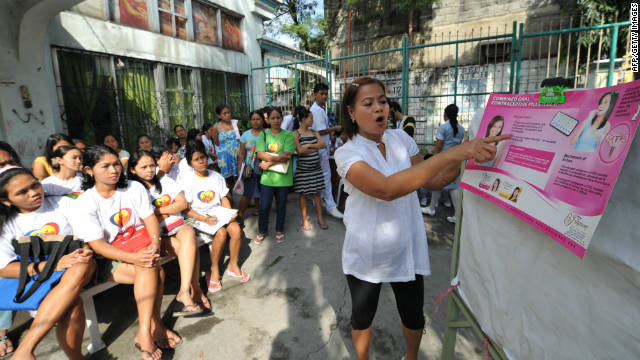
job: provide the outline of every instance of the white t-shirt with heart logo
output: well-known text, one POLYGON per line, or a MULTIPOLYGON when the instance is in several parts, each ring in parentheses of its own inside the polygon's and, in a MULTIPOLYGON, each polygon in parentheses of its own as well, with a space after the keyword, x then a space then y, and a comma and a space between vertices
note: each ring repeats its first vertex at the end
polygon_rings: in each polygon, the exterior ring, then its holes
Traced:
POLYGON ((144 225, 143 220, 154 213, 146 188, 137 181, 127 181, 127 187, 118 189, 110 198, 104 198, 93 187, 82 194, 74 202, 74 214, 71 222, 73 226, 74 234, 86 242, 97 240, 102 238, 109 243, 113 242, 119 233, 124 233, 129 227, 137 228, 144 225))
POLYGON ((11 241, 21 236, 44 235, 69 235, 73 234, 72 228, 69 222, 69 218, 71 215, 70 208, 74 200, 68 197, 62 196, 50 196, 44 198, 40 208, 29 213, 19 213, 5 224, 0 235, 0 269, 6 267, 9 263, 17 260, 16 254, 11 241))
MULTIPOLYGON (((173 180, 167 176, 163 176, 160 180, 162 190, 160 193, 154 186, 149 189, 150 200, 155 208, 159 208, 171 205, 179 194, 183 192, 179 185, 173 180)), ((183 219, 182 214, 178 213, 179 214, 172 214, 160 223, 161 227, 165 228, 183 219)))
POLYGON ((218 173, 208 169, 208 176, 203 178, 198 176, 195 172, 191 172, 180 181, 180 187, 184 190, 185 198, 190 204, 192 209, 201 214, 206 215, 217 207, 221 206, 221 200, 229 191, 224 178, 218 173))

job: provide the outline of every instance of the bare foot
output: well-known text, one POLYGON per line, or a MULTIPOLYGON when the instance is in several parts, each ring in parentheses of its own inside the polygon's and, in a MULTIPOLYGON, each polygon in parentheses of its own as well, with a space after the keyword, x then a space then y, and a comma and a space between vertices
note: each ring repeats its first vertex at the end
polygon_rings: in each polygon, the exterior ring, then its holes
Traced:
POLYGON ((162 325, 163 329, 158 329, 154 335, 154 339, 158 346, 162 349, 170 349, 168 348, 174 349, 179 346, 182 342, 182 338, 178 334, 162 325))
POLYGON ((22 351, 19 346, 12 355, 11 360, 34 360, 36 359, 34 355, 30 352, 26 351, 22 351))
POLYGON ((154 339, 147 337, 141 336, 143 335, 137 334, 134 339, 135 343, 135 347, 141 352, 141 358, 144 360, 160 360, 162 353, 161 349, 156 346, 154 339))

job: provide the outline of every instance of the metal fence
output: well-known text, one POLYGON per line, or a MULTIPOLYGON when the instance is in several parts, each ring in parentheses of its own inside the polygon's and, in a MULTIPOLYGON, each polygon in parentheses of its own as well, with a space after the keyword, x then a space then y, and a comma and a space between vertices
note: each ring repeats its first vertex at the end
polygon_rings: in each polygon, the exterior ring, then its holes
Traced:
MULTIPOLYGON (((359 44, 332 52, 327 50, 324 57, 304 58, 294 61, 268 58, 265 66, 250 69, 252 76, 264 77, 265 89, 254 89, 251 93, 251 105, 263 105, 282 106, 286 114, 298 103, 309 107, 313 101, 310 90, 317 81, 329 83, 330 93, 327 111, 336 113, 337 123, 342 121, 340 109, 342 94, 347 84, 361 76, 371 76, 381 79, 387 86, 388 96, 401 104, 404 113, 416 119, 415 141, 422 147, 434 144, 437 127, 443 122, 443 110, 449 103, 456 103, 460 110, 458 120, 466 128, 474 113, 485 106, 490 93, 539 92, 541 80, 549 77, 562 76, 574 79, 575 87, 602 87, 624 81, 624 75, 615 76, 625 58, 609 61, 621 52, 618 43, 618 31, 629 26, 629 22, 585 26, 579 18, 565 17, 545 24, 511 24, 432 35, 428 42, 411 45, 407 36, 398 44, 386 42, 387 48, 380 51, 380 44, 359 44), (603 39, 608 39, 609 46, 605 48, 603 39), (587 36, 591 38, 591 42, 583 41, 587 36)), ((628 54, 629 44, 628 39, 624 53, 628 54)))

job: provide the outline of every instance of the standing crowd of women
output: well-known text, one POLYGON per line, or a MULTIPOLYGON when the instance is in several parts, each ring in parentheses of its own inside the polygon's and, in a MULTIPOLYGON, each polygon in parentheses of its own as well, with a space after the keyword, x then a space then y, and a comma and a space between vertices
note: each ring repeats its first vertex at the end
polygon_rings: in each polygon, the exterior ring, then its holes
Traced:
MULTIPOLYGON (((178 347, 183 339, 163 323, 160 312, 165 276, 159 260, 165 255, 177 256, 180 270, 180 287, 175 299, 183 306, 174 316, 190 315, 211 311, 211 303, 199 285, 200 261, 195 228, 211 238, 211 267, 207 275, 208 293, 223 291, 222 275, 218 265, 227 241, 230 255, 225 278, 247 283, 252 278, 238 264, 242 233, 239 223, 246 215, 250 202, 255 200, 259 226, 254 242, 260 245, 269 233, 269 213, 274 196, 276 200, 275 242, 285 242, 286 198, 291 187, 299 196, 302 230, 312 230, 305 198, 313 198, 320 230, 328 227, 323 217, 321 195, 326 190, 320 153, 328 148, 324 136, 341 129, 348 141, 334 152, 338 172, 345 180, 345 190, 348 194, 345 213, 346 232, 343 250, 343 268, 352 298, 352 335, 358 359, 368 359, 371 327, 382 282, 390 282, 395 295, 407 344, 406 359, 416 359, 423 327, 423 277, 430 274, 426 237, 416 191, 420 186, 436 191, 457 178, 461 161, 472 158, 479 162, 491 160, 496 153, 493 144, 506 137, 478 139, 455 146, 446 137, 458 138, 463 131, 455 121, 457 108, 444 111, 452 130, 443 129, 437 154, 423 162, 415 142, 401 129, 386 129, 389 112, 384 84, 373 78, 358 78, 346 88, 343 101, 343 126, 314 130, 313 112, 303 107, 295 108, 293 132, 282 128, 282 111, 276 107, 250 112, 250 129, 241 134, 228 106, 217 106, 218 124, 205 124, 201 131, 177 125, 166 146, 154 146, 149 135, 138 136, 138 149, 132 154, 121 148, 117 137, 108 133, 101 144, 87 147, 63 134, 52 134, 46 141, 45 155, 35 159, 32 171, 22 167, 18 155, 10 145, 0 141, 0 277, 18 277, 20 265, 10 241, 25 234, 56 235, 75 235, 86 243, 83 247, 61 258, 55 270, 66 270, 59 283, 42 301, 31 327, 14 352, 15 359, 32 358, 36 345, 55 324, 60 345, 70 359, 82 359, 81 345, 84 328, 84 313, 79 294, 88 283, 109 281, 133 285, 139 326, 133 342, 143 359, 160 359, 163 350, 178 347), (230 191, 241 177, 244 188, 236 216, 218 225, 220 210, 233 208, 230 191), (149 240, 142 248, 130 249, 124 245, 129 239, 141 235, 149 240)), ((12 322, 12 312, 0 312, 0 344, 6 354, 15 349, 5 335, 12 322)), ((40 263, 29 266, 28 274, 35 275, 45 264, 40 263)))

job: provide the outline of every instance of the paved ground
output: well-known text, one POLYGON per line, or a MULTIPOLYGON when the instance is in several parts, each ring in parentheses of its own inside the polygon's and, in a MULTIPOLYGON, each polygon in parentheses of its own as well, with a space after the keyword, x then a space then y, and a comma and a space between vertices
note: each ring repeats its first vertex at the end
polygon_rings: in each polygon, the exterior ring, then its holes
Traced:
MULTIPOLYGON (((168 324, 184 338, 183 344, 173 352, 165 351, 163 359, 354 359, 349 322, 351 306, 346 282, 341 270, 340 254, 344 233, 344 224, 336 219, 328 218, 329 230, 322 230, 317 227, 307 233, 300 229, 297 195, 289 195, 286 231, 287 241, 279 245, 269 236, 261 246, 249 241, 257 232, 257 216, 245 220, 245 241, 242 248, 243 269, 252 275, 252 280, 244 285, 225 276, 223 280, 224 290, 211 296, 214 313, 206 317, 171 319, 170 314, 178 283, 177 265, 173 262, 166 266, 168 278, 163 305, 163 311, 168 324)), ((439 314, 433 315, 433 301, 448 285, 450 250, 454 227, 443 219, 453 211, 440 206, 436 218, 425 217, 425 226, 428 233, 432 274, 425 279, 425 312, 427 319, 426 334, 421 342, 420 359, 440 359, 446 302, 441 305, 439 314)), ((140 359, 132 340, 137 329, 136 313, 131 286, 120 285, 95 297, 101 332, 108 348, 86 357, 90 359, 140 359)), ((400 321, 390 287, 384 285, 374 325, 371 359, 400 359, 404 352, 404 342, 400 330, 400 321)), ((458 337, 457 354, 459 359, 481 359, 481 345, 470 332, 461 331, 458 337)), ((38 347, 36 356, 41 359, 64 359, 64 354, 58 347, 53 330, 38 347)), ((26 313, 22 312, 16 318, 15 329, 10 332, 11 339, 19 338, 29 324, 26 313)), ((271 212, 271 225, 275 220, 275 213, 271 212)), ((88 333, 85 333, 85 345, 88 345, 88 333)), ((310 217, 315 222, 315 212, 310 217)))

